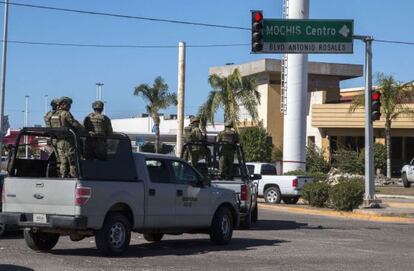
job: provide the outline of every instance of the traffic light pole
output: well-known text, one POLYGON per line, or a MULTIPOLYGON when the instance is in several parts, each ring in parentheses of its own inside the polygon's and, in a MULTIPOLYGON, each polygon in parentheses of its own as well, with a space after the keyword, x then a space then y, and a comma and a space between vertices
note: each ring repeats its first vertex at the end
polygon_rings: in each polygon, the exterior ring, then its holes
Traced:
POLYGON ((369 208, 378 207, 380 202, 380 201, 376 199, 375 192, 374 165, 374 158, 373 151, 374 153, 373 142, 373 125, 371 111, 372 95, 371 97, 372 87, 372 44, 373 38, 370 36, 356 36, 356 35, 352 37, 355 39, 362 40, 365 44, 365 194, 363 206, 369 208))

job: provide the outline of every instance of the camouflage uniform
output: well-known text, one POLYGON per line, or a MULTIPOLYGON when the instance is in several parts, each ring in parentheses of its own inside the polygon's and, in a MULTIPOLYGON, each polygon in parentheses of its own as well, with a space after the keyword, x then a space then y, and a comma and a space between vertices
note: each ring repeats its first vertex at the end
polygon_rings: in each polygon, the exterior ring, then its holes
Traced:
POLYGON ((53 99, 50 104, 52 108, 52 109, 45 114, 44 119, 45 123, 45 127, 50 128, 51 126, 51 118, 56 111, 58 106, 59 100, 60 99, 53 99))
MULTIPOLYGON (((194 141, 200 141, 205 140, 205 136, 199 127, 199 118, 197 117, 192 117, 190 120, 190 125, 184 128, 184 137, 185 143, 188 143, 194 141)), ((191 163, 194 167, 197 164, 201 156, 204 156, 205 152, 203 147, 201 146, 193 145, 189 147, 189 148, 184 156, 184 157, 187 161, 191 161, 191 163)))
MULTIPOLYGON (((58 109, 59 108, 57 108, 60 101, 59 99, 53 99, 50 104, 52 108, 52 109, 45 114, 44 119, 45 123, 45 127, 49 128, 53 127, 51 125, 51 119, 58 109)), ((51 144, 53 148, 54 155, 52 154, 55 158, 51 158, 51 162, 52 161, 56 160, 56 164, 53 164, 52 167, 55 168, 55 167, 59 168, 60 166, 60 162, 59 157, 57 153, 57 139, 55 138, 51 138, 51 144)))
POLYGON ((219 169, 221 174, 223 178, 228 179, 232 179, 233 175, 233 170, 234 156, 236 149, 235 144, 239 143, 239 137, 237 132, 233 128, 232 130, 233 125, 232 121, 226 121, 225 126, 225 130, 219 133, 217 140, 218 143, 225 143, 220 146, 219 153, 220 157, 219 164, 219 169))
POLYGON ((106 137, 113 132, 112 128, 111 121, 108 117, 102 114, 103 109, 104 105, 102 101, 95 101, 92 105, 94 112, 89 114, 84 120, 84 127, 91 137, 88 137, 85 143, 85 151, 84 153, 85 159, 92 159, 107 160, 107 144, 106 137))
MULTIPOLYGON (((64 178, 69 176, 72 177, 77 177, 78 175, 76 163, 75 143, 73 137, 67 135, 63 136, 58 136, 57 141, 57 150, 60 162, 60 176, 64 178)), ((51 128, 58 128, 65 127, 73 129, 74 131, 78 131, 82 128, 79 122, 74 119, 73 115, 69 112, 72 101, 69 97, 62 97, 59 104, 60 109, 54 113, 51 119, 51 128)))

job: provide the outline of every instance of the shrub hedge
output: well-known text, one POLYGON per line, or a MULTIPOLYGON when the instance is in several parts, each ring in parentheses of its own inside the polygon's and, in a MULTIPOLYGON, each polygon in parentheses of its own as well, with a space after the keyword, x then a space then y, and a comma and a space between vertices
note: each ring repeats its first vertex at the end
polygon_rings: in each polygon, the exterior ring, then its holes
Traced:
POLYGON ((307 184, 301 189, 302 196, 305 202, 312 206, 319 207, 324 207, 329 198, 329 192, 331 188, 327 183, 323 182, 314 182, 312 183, 307 184))
POLYGON ((339 210, 347 211, 351 211, 361 205, 363 201, 364 191, 364 187, 363 182, 361 182, 359 178, 354 178, 348 179, 344 178, 338 181, 340 182, 332 187, 331 188, 329 194, 329 199, 330 203, 334 209, 339 210))

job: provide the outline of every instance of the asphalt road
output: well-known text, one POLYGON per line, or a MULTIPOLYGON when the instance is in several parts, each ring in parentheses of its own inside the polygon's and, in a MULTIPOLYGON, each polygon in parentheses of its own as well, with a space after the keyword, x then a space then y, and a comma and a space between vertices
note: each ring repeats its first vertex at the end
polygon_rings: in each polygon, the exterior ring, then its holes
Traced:
POLYGON ((110 258, 100 257, 96 250, 93 237, 79 242, 72 242, 66 237, 61 238, 57 246, 49 253, 36 253, 27 248, 20 234, 10 234, 0 240, 0 271, 59 270, 224 270, 362 270, 413 270, 414 262, 414 225, 406 224, 388 224, 293 214, 273 211, 261 211, 260 220, 252 230, 236 231, 232 243, 227 246, 214 246, 210 243, 207 235, 192 235, 168 236, 158 243, 152 244, 147 242, 138 234, 133 234, 130 248, 123 258, 110 258))

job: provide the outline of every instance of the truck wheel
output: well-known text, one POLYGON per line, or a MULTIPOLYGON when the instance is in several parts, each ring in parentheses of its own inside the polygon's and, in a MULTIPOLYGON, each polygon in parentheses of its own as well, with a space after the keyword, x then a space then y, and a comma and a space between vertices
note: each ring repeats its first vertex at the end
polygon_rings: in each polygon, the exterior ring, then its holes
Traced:
POLYGON ((256 205, 257 206, 253 209, 251 219, 252 223, 256 223, 258 220, 258 206, 256 205))
POLYGON ((210 229, 210 238, 213 243, 219 245, 224 245, 229 243, 232 238, 233 228, 233 219, 231 211, 226 207, 222 207, 215 213, 210 229))
POLYGON ((278 187, 274 186, 267 188, 264 192, 264 199, 266 203, 276 204, 280 203, 281 199, 281 193, 278 187))
POLYGON ((409 182, 407 178, 406 173, 402 173, 401 177, 403 184, 404 187, 407 188, 411 187, 411 183, 409 182))
POLYGON ((285 204, 296 204, 298 202, 299 198, 300 197, 286 197, 282 198, 282 199, 285 204))
POLYGON ((110 213, 105 220, 103 227, 95 233, 95 240, 96 246, 100 253, 107 256, 116 256, 121 254, 126 251, 129 246, 131 235, 131 225, 129 221, 123 214, 119 213, 110 213))
POLYGON ((164 234, 162 233, 144 233, 143 235, 145 240, 151 242, 156 242, 161 241, 162 237, 163 239, 164 234))
POLYGON ((33 250, 38 251, 48 251, 52 249, 57 243, 59 239, 60 235, 59 234, 42 232, 34 232, 29 229, 25 229, 24 232, 24 238, 27 245, 27 246, 33 250))
POLYGON ((0 223, 0 237, 1 237, 5 234, 6 230, 6 225, 2 223, 0 223))

